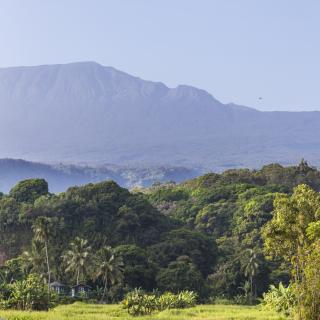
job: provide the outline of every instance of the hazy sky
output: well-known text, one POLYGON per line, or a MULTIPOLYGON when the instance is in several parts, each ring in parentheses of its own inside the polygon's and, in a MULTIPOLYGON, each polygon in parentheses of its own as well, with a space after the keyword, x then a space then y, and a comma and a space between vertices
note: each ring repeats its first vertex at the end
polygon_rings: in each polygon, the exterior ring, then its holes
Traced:
POLYGON ((161 81, 172 87, 178 84, 188 84, 205 89, 223 102, 231 102, 250 106, 265 110, 303 110, 320 109, 320 0, 133 0, 0 0, 0 66, 32 65, 70 62, 88 60, 111 66, 148 80, 161 81))

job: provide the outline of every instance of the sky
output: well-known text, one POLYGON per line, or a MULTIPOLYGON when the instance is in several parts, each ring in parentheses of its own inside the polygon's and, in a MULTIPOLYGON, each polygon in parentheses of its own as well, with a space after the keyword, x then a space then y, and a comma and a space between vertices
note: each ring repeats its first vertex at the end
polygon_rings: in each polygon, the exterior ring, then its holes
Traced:
POLYGON ((0 67, 64 63, 79 61, 94 61, 107 66, 111 66, 144 79, 163 82, 170 87, 185 84, 205 89, 222 102, 250 106, 262 110, 320 110, 320 1, 316 0, 27 0, 0 0, 0 67))

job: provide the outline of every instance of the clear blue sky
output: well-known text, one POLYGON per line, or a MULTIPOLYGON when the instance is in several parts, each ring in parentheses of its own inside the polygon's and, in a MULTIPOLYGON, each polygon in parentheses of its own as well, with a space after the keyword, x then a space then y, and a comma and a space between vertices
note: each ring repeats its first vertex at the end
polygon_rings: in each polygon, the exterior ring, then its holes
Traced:
POLYGON ((303 110, 320 109, 320 1, 315 0, 56 0, 0 0, 0 66, 32 65, 70 62, 88 60, 111 66, 148 80, 161 81, 172 87, 178 84, 188 84, 205 89, 223 102, 231 102, 250 106, 265 110, 303 110))

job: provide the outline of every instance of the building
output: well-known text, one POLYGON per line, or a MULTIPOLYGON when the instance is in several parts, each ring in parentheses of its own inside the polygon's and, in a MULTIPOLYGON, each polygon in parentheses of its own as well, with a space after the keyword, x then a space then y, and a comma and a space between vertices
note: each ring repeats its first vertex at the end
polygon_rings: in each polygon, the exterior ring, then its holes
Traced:
POLYGON ((69 291, 67 286, 57 281, 50 283, 50 286, 51 290, 55 291, 56 293, 60 295, 64 295, 68 294, 68 290, 69 291))
POLYGON ((71 289, 71 296, 75 298, 82 297, 88 297, 92 289, 91 288, 91 287, 85 284, 80 284, 73 286, 71 289))

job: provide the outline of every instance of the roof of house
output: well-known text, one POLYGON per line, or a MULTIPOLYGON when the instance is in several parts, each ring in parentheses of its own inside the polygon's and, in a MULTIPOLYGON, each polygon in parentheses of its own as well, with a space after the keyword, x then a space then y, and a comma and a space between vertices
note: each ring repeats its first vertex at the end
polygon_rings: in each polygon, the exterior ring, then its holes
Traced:
POLYGON ((53 287, 63 287, 67 286, 57 281, 53 281, 55 282, 50 283, 50 286, 53 287))

